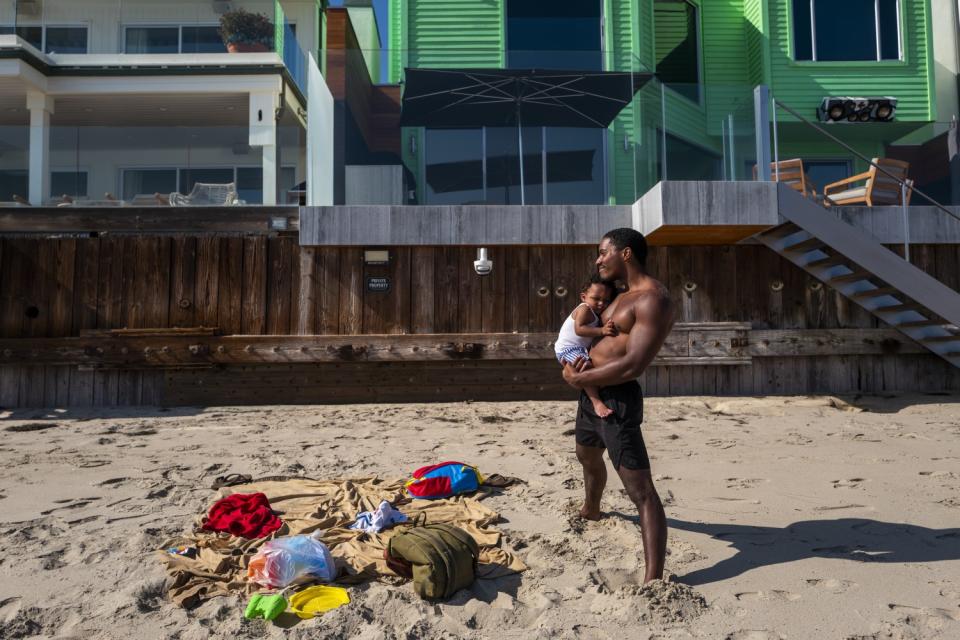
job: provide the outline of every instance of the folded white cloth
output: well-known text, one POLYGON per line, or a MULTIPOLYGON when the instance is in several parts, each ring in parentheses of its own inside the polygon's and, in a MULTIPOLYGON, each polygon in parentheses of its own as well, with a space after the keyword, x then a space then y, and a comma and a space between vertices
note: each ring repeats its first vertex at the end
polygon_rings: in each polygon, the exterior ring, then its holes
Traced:
POLYGON ((368 533, 377 533, 398 523, 406 522, 408 519, 406 515, 396 510, 386 501, 382 501, 376 511, 372 512, 363 512, 357 515, 357 520, 348 528, 362 530, 368 533))

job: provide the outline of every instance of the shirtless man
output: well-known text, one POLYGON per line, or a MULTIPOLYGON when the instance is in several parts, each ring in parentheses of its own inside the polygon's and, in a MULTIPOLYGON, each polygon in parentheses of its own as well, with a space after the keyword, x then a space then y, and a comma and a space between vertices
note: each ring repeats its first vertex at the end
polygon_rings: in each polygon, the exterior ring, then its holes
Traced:
POLYGON ((599 418, 585 394, 581 392, 575 428, 576 454, 583 468, 585 488, 585 500, 580 513, 586 519, 596 520, 601 517, 600 503, 607 476, 602 454, 606 450, 630 498, 639 511, 645 561, 645 582, 662 578, 667 536, 665 513, 652 481, 649 461, 640 427, 643 417, 642 392, 636 380, 658 353, 673 325, 673 311, 666 287, 646 273, 647 244, 642 234, 628 227, 609 231, 600 242, 597 263, 599 274, 604 280, 625 282, 628 287, 602 313, 603 323, 612 319, 619 333, 597 339, 590 351, 590 365, 582 361, 565 365, 563 375, 566 381, 576 388, 601 387, 600 397, 614 413, 605 419, 599 418))

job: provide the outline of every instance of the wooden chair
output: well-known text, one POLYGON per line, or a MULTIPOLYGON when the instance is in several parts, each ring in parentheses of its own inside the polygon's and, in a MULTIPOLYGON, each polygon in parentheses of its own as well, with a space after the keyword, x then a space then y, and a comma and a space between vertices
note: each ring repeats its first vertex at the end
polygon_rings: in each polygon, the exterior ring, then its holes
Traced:
POLYGON ((168 197, 169 206, 235 206, 241 204, 237 192, 235 183, 217 184, 196 182, 193 187, 190 194, 184 195, 173 191, 168 197))
MULTIPOLYGON (((816 186, 806 177, 802 159, 797 158, 770 163, 771 173, 771 181, 781 182, 799 192, 803 195, 814 199, 818 197, 816 186)), ((753 171, 753 179, 758 180, 758 167, 754 164, 753 171)))
POLYGON ((880 171, 872 165, 868 171, 827 185, 824 189, 824 202, 825 206, 863 204, 867 206, 904 204, 901 199, 901 187, 898 181, 890 177, 888 173, 907 183, 906 203, 908 206, 912 195, 912 181, 907 180, 909 163, 898 160, 882 158, 873 158, 873 163, 884 169, 887 173, 880 171), (864 183, 860 186, 854 186, 858 183, 864 183))

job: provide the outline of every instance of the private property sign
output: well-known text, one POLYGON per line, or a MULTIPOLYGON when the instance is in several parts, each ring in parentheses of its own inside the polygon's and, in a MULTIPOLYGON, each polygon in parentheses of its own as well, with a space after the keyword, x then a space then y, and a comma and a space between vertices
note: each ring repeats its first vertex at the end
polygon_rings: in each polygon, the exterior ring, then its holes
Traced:
POLYGON ((389 277, 368 277, 366 282, 367 284, 367 290, 371 292, 389 292, 391 288, 391 282, 389 277))

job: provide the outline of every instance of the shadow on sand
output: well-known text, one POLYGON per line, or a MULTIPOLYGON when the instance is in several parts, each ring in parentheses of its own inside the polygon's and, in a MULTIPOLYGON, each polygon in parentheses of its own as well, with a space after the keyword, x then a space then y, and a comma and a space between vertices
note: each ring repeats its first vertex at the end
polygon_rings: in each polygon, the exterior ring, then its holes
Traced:
POLYGON ((726 541, 737 550, 736 554, 710 567, 699 569, 678 577, 677 581, 693 586, 731 578, 755 568, 813 558, 831 558, 867 562, 932 562, 960 559, 960 528, 936 529, 902 523, 891 523, 859 518, 799 521, 782 528, 728 524, 697 523, 668 518, 668 527, 708 535, 715 539, 726 541))

